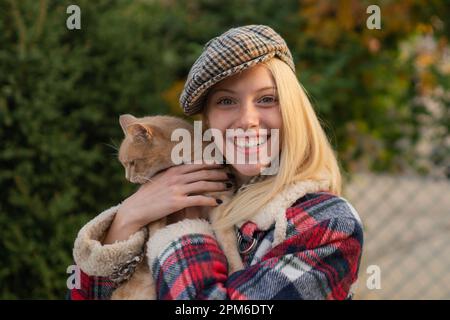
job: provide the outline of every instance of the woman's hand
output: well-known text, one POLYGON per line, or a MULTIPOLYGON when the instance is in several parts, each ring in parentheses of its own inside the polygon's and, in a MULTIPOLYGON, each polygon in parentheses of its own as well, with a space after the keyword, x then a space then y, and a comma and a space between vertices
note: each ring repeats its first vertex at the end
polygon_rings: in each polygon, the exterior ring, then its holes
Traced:
POLYGON ((227 183, 230 183, 229 179, 223 165, 217 164, 212 165, 200 164, 187 164, 173 167, 172 167, 154 176, 151 181, 144 184, 133 194, 129 197, 125 199, 120 207, 104 241, 104 245, 115 241, 126 240, 132 234, 148 224, 185 208, 192 207, 216 206, 220 203, 214 198, 205 196, 201 193, 227 190, 227 183))

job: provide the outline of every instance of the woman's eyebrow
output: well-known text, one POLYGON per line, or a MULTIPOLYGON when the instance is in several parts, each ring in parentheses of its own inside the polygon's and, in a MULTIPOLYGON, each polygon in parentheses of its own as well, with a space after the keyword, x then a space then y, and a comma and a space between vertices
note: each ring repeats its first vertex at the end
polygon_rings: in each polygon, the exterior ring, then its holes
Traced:
MULTIPOLYGON (((235 94, 236 92, 232 90, 223 88, 219 88, 217 89, 213 89, 211 92, 211 94, 214 94, 218 92, 223 91, 235 94)), ((273 86, 265 86, 267 87, 263 87, 255 91, 256 92, 258 92, 270 89, 276 90, 277 89, 273 86)))
POLYGON ((277 89, 273 86, 269 86, 261 88, 255 91, 258 92, 270 89, 277 91, 275 90, 277 89))

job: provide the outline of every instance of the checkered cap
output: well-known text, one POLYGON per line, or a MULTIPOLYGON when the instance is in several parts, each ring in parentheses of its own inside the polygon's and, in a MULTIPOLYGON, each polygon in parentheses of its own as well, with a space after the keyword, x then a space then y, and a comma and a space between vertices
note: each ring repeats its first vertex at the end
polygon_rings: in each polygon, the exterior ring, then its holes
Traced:
POLYGON ((259 63, 270 59, 276 56, 289 65, 289 66, 295 73, 295 67, 291 53, 284 39, 270 27, 263 25, 249 25, 230 29, 221 35, 212 39, 206 43, 200 56, 194 63, 189 73, 182 93, 180 97, 180 103, 186 115, 192 115, 200 112, 202 108, 209 88, 225 78, 249 68, 259 63))

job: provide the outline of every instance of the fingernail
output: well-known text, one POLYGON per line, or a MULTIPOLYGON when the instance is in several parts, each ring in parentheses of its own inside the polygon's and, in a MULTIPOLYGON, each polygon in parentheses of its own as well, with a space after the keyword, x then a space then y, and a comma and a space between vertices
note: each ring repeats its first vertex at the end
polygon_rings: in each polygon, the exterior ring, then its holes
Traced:
POLYGON ((230 179, 234 179, 236 177, 231 173, 227 173, 227 177, 230 179))
POLYGON ((225 182, 226 188, 231 188, 232 187, 232 183, 228 182, 226 184, 225 182))
POLYGON ((223 201, 220 199, 216 199, 217 204, 222 204, 223 201))

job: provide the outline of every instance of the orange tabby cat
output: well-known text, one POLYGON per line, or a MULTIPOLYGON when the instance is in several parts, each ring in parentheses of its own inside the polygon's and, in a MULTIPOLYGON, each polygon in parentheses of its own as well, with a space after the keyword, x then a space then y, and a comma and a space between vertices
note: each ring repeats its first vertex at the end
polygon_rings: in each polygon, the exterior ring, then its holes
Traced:
MULTIPOLYGON (((180 142, 170 140, 173 130, 180 128, 188 129, 193 140, 194 134, 194 129, 192 125, 179 118, 168 116, 153 116, 138 118, 128 114, 121 115, 119 121, 125 135, 119 150, 119 160, 126 169, 126 179, 134 183, 142 184, 146 182, 157 173, 174 165, 171 159, 172 148, 180 142)), ((111 299, 147 299, 152 300, 156 298, 156 291, 153 279, 148 266, 147 260, 143 259, 129 280, 119 286, 113 293, 111 299)), ((243 268, 242 260, 237 249, 237 243, 235 231, 231 228, 225 231, 215 231, 216 237, 228 260, 230 274, 243 268)), ((156 231, 166 225, 172 216, 168 216, 152 223, 147 226, 150 236, 156 231)), ((207 207, 202 208, 203 212, 201 217, 207 217, 212 222, 224 205, 211 209, 207 207)), ((222 200, 225 205, 231 198, 233 190, 229 191, 209 193, 205 194, 222 200)), ((192 146, 195 146, 192 139, 192 146)))

